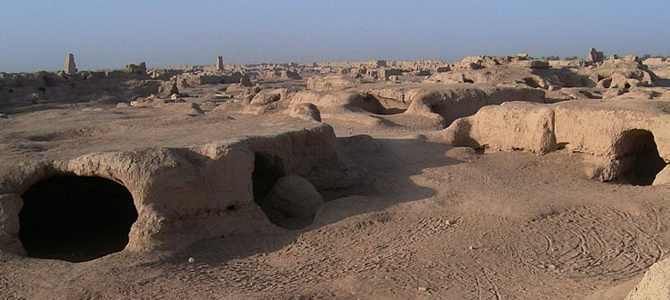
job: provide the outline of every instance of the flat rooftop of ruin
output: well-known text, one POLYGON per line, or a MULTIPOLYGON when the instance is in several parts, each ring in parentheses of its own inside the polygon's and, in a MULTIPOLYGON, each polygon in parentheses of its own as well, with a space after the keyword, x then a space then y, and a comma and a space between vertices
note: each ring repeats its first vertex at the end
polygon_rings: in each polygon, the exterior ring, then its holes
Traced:
POLYGON ((51 109, 16 115, 0 119, 0 160, 5 164, 23 161, 65 159, 96 152, 129 151, 141 149, 171 147, 177 148, 230 141, 247 137, 273 135, 325 125, 315 122, 305 121, 280 114, 258 116, 218 110, 200 114, 191 114, 187 111, 172 111, 167 103, 166 107, 96 109, 92 108, 71 108, 51 109))

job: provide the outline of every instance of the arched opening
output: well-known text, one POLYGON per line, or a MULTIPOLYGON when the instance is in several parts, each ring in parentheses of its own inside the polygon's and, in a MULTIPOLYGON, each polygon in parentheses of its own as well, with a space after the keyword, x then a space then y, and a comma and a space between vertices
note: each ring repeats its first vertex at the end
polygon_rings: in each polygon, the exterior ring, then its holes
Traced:
MULTIPOLYGON (((261 208, 268 218, 270 222, 285 229, 294 230, 304 228, 312 223, 314 216, 305 212, 304 201, 304 187, 310 183, 306 182, 295 182, 296 176, 286 176, 282 162, 279 157, 274 156, 263 153, 255 153, 254 170, 252 174, 254 200, 261 208)), ((311 195, 315 193, 317 198, 321 199, 317 192, 314 190, 311 195)))
POLYGON ((38 182, 22 195, 24 203, 19 215, 20 228, 19 237, 29 257, 55 259, 73 262, 89 261, 124 249, 128 243, 130 229, 138 216, 131 193, 122 185, 114 181, 98 177, 85 177, 70 175, 52 176, 38 182))
POLYGON ((618 182, 636 185, 651 185, 659 172, 666 166, 666 162, 660 156, 653 135, 650 131, 638 129, 633 129, 623 133, 615 145, 616 157, 621 166, 621 173, 617 179, 618 182))
MULTIPOLYGON (((598 81, 602 84, 603 89, 604 88, 610 88, 612 80, 612 78, 608 78, 604 79, 598 81)), ((599 77, 600 79, 600 76, 599 77)))

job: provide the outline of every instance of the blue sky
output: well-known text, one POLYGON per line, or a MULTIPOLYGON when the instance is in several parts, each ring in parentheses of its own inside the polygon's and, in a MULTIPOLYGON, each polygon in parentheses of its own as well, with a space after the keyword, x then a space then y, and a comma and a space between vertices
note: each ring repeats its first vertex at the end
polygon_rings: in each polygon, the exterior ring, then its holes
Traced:
POLYGON ((376 59, 399 60, 433 59, 457 61, 468 55, 511 55, 524 51, 535 57, 551 55, 584 57, 591 46, 607 54, 635 54, 670 55, 670 1, 569 1, 513 1, 362 1, 214 1, 86 0, 74 1, 0 0, 0 72, 61 70, 66 53, 73 52, 79 70, 122 68, 125 64, 146 61, 149 68, 181 64, 213 64, 216 55, 224 55, 224 61, 240 64, 270 62, 355 61, 376 59))

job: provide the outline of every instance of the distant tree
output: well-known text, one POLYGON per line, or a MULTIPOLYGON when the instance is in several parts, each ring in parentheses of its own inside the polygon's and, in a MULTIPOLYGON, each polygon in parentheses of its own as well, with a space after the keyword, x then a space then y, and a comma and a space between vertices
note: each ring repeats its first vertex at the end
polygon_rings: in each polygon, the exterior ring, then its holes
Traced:
POLYGON ((541 59, 546 60, 559 60, 561 59, 557 56, 553 55, 548 55, 550 56, 542 57, 541 58, 541 59))
POLYGON ((652 57, 650 54, 644 54, 641 58, 641 60, 645 60, 652 57))
POLYGON ((572 55, 574 56, 567 56, 566 55, 565 60, 578 60, 578 56, 576 55, 572 55))

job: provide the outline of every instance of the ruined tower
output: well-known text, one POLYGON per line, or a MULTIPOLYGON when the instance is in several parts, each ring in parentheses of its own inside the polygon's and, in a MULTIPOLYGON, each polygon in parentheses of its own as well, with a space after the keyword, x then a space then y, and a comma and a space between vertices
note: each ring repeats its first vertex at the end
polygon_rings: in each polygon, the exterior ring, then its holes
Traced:
POLYGON ((215 69, 217 71, 223 71, 224 69, 223 61, 222 56, 217 56, 216 60, 215 69))
POLYGON ((74 59, 74 55, 71 53, 70 53, 66 55, 65 64, 65 70, 64 68, 65 73, 69 75, 73 75, 77 73, 77 70, 74 59))
POLYGON ((590 48, 589 53, 587 57, 587 61, 596 62, 602 62, 604 59, 604 53, 596 50, 595 48, 590 48))

